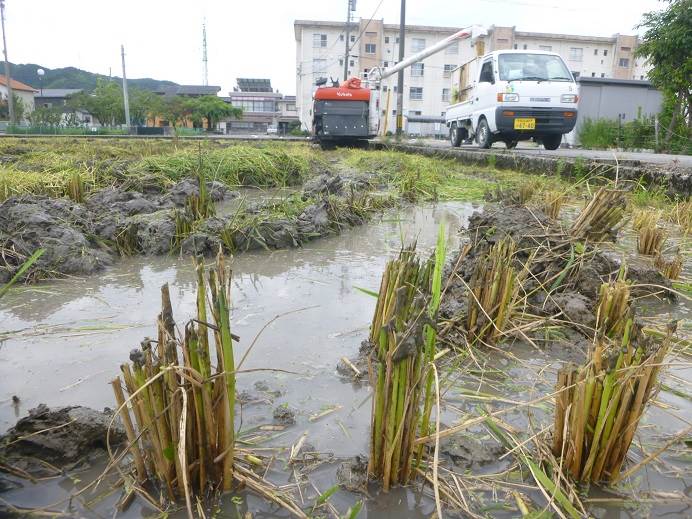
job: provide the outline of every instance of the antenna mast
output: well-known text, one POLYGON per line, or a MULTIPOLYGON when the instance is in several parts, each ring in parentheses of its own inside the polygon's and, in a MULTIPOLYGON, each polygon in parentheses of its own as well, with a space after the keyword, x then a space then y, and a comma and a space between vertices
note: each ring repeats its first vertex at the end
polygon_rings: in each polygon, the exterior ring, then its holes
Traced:
POLYGON ((202 33, 203 37, 203 54, 202 58, 203 64, 203 85, 208 87, 208 62, 207 47, 206 24, 206 20, 204 20, 203 25, 203 29, 202 33))

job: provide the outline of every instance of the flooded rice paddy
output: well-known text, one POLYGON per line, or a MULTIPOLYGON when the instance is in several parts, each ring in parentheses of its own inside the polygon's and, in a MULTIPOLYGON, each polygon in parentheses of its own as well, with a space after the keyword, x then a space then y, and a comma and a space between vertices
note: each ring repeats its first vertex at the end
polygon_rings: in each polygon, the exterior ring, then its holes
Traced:
MULTIPOLYGON (((356 288, 377 289, 385 261, 395 255, 403 242, 417 241, 421 250, 432 250, 439 223, 446 225, 449 251, 458 248, 460 230, 476 208, 468 202, 443 202, 390 211, 369 223, 295 249, 249 252, 233 258, 232 329, 241 338, 235 354, 240 359, 255 337, 262 331, 238 378, 238 391, 249 402, 243 406, 241 430, 250 431, 273 421, 273 410, 281 406, 294 410, 296 424, 278 433, 265 445, 290 446, 304 434, 313 450, 332 457, 308 473, 304 491, 314 496, 313 487, 322 492, 334 485, 337 462, 358 455, 367 455, 370 423, 370 388, 338 375, 335 367, 342 357, 353 357, 367 334, 376 300, 356 288)), ((49 406, 82 405, 98 409, 114 406, 110 383, 142 337, 155 335, 154 320, 159 311, 161 284, 170 284, 174 315, 179 325, 195 313, 195 275, 191 260, 167 256, 125 258, 98 275, 54 281, 13 291, 0 305, 0 429, 4 432, 40 402, 49 406)), ((449 427, 486 405, 496 409, 535 399, 552 392, 559 361, 576 357, 567 342, 543 349, 517 342, 510 351, 477 353, 476 368, 463 373, 448 366, 443 374, 446 384, 442 424, 449 427)), ((676 445, 626 483, 627 494, 593 490, 586 501, 595 516, 606 518, 633 517, 691 517, 692 488, 690 451, 676 445)), ((487 490, 493 476, 510 469, 512 462, 481 425, 461 433, 462 445, 448 446, 446 464, 456 463, 455 452, 465 448, 482 452, 464 454, 460 472, 466 469, 469 479, 464 483, 473 509, 485 517, 516 517, 518 512, 506 487, 499 485, 494 493, 487 490)), ((635 464, 692 421, 690 398, 690 369, 673 357, 661 394, 648 410, 636 436, 633 457, 635 464)), ((366 497, 361 517, 430 517, 435 507, 429 491, 416 486, 366 497)), ((47 507, 61 501, 99 473, 96 469, 35 484, 28 483, 2 494, 1 498, 19 507, 47 507)), ((552 406, 545 402, 508 411, 501 419, 519 433, 544 428, 552 423, 552 406)), ((241 517, 248 510, 256 517, 278 517, 287 515, 251 494, 242 492, 238 501, 225 496, 220 517, 241 517)), ((96 498, 103 490, 72 502, 71 514, 88 517, 110 517, 119 492, 96 498)), ((651 314, 688 318, 690 306, 685 299, 674 305, 658 301, 649 306, 651 314)), ((331 498, 332 506, 342 512, 362 497, 342 490, 331 498)), ((119 516, 130 517, 150 516, 155 511, 139 500, 119 516)), ((278 483, 291 481, 290 470, 278 463, 269 474, 278 483)), ((515 487, 540 502, 538 492, 517 482, 515 487)), ((69 510, 65 501, 50 510, 69 510)))

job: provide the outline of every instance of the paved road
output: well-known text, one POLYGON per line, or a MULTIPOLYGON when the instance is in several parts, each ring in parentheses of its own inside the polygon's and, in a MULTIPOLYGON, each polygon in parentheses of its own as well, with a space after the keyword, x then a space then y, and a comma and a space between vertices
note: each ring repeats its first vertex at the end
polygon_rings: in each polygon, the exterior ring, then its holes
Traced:
MULTIPOLYGON (((609 150, 590 150, 574 148, 575 149, 563 148, 552 151, 545 150, 529 143, 520 143, 515 150, 509 150, 501 143, 496 143, 492 148, 492 153, 514 153, 543 156, 576 158, 581 157, 586 159, 614 161, 615 157, 619 162, 637 162, 663 166, 692 169, 692 156, 682 155, 658 154, 647 152, 628 152, 609 150)), ((413 145, 422 144, 428 146, 452 149, 448 141, 436 140, 411 140, 406 143, 413 145)), ((463 145, 461 149, 484 151, 473 145, 463 145)))

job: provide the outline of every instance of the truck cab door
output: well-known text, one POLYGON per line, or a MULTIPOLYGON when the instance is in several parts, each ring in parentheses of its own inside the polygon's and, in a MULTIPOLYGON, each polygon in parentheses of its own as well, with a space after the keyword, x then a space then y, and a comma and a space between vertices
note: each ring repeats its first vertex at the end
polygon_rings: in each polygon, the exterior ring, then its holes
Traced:
POLYGON ((489 125, 491 131, 496 131, 496 125, 494 116, 496 101, 496 89, 495 85, 496 81, 493 60, 492 58, 488 58, 481 63, 478 79, 473 99, 474 113, 474 117, 476 126, 481 116, 485 116, 489 125))

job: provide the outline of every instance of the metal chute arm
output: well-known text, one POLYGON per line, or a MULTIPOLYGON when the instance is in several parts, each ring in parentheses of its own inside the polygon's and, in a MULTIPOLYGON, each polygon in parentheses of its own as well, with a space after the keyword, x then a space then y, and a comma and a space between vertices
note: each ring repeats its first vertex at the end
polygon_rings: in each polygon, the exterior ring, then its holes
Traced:
POLYGON ((474 25, 460 30, 446 38, 414 55, 409 57, 390 68, 383 69, 379 67, 375 67, 371 69, 368 75, 368 79, 372 82, 377 83, 422 60, 442 50, 458 41, 471 38, 475 39, 488 33, 483 27, 474 25))

